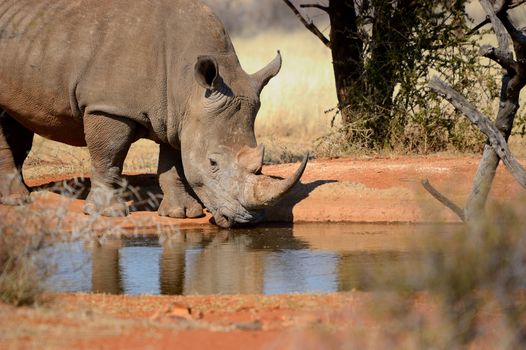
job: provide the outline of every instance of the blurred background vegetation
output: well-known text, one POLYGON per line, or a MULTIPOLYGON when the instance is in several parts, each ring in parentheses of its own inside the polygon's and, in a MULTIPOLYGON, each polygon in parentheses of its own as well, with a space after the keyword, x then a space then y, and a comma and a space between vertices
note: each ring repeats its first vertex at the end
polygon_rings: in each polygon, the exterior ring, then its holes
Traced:
MULTIPOLYGON (((478 56, 479 45, 495 40, 488 26, 471 30, 485 18, 477 0, 438 1, 431 5, 426 1, 366 1, 362 0, 322 1, 294 0, 290 1, 307 21, 311 21, 327 39, 332 39, 331 27, 345 31, 359 40, 360 52, 354 61, 361 60, 360 74, 347 69, 348 74, 335 80, 333 65, 353 65, 350 59, 342 63, 336 54, 334 44, 330 49, 305 28, 283 0, 236 0, 232 1, 206 0, 222 20, 231 35, 243 66, 251 73, 271 58, 274 50, 281 49, 284 57, 284 69, 263 95, 263 107, 255 127, 260 142, 282 147, 272 161, 285 161, 293 159, 297 146, 311 148, 317 156, 332 156, 384 152, 408 153, 453 152, 480 152, 485 138, 460 114, 452 109, 426 87, 429 77, 438 73, 491 117, 495 115, 498 104, 500 69, 487 59, 478 56), (352 4, 356 10, 345 18, 347 22, 356 21, 355 34, 350 27, 335 27, 336 18, 326 11, 340 3, 352 4), (352 81, 345 83, 352 88, 346 92, 348 99, 337 95, 336 86, 346 79, 352 81), (318 4, 326 9, 302 8, 306 4, 318 4)), ((515 134, 522 136, 524 128, 524 112, 520 110, 515 134)))

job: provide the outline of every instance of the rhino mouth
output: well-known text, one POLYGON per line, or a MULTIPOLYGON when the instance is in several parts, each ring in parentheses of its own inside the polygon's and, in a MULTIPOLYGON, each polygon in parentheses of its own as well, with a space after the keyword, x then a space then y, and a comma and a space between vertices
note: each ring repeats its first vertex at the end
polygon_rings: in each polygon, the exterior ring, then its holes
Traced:
POLYGON ((236 225, 251 224, 255 224, 259 223, 263 221, 265 216, 264 210, 247 211, 245 210, 242 214, 238 214, 232 215, 225 214, 220 210, 216 210, 218 211, 212 212, 213 218, 217 225, 223 228, 230 228, 236 225))
POLYGON ((216 205, 217 201, 210 201, 211 196, 207 188, 200 187, 196 192, 201 201, 211 214, 212 214, 213 220, 217 225, 223 228, 230 228, 236 225, 251 224, 256 224, 262 222, 265 217, 265 213, 263 209, 249 209, 245 208, 238 202, 232 199, 223 196, 220 201, 224 204, 220 206, 216 205), (231 205, 224 205, 228 203, 231 205))

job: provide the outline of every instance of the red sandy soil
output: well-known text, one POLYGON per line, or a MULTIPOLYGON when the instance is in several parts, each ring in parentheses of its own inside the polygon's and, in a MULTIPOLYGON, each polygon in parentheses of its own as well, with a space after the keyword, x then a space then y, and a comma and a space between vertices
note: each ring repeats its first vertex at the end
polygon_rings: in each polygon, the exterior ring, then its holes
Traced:
MULTIPOLYGON (((351 158, 314 160, 309 163, 301 181, 276 207, 267 210, 267 221, 283 222, 339 222, 384 223, 407 222, 413 223, 434 222, 460 222, 456 216, 430 196, 422 187, 421 180, 429 179, 434 186, 462 207, 470 190, 472 180, 479 162, 479 157, 454 157, 420 156, 411 157, 373 158, 356 160, 351 158)), ((49 191, 37 191, 32 194, 34 202, 28 207, 42 216, 51 225, 57 225, 52 219, 57 208, 66 208, 60 215, 60 223, 64 230, 79 229, 87 225, 98 230, 121 228, 128 230, 145 232, 168 226, 210 225, 210 215, 197 219, 176 219, 159 217, 155 210, 136 211, 126 218, 90 218, 82 213, 83 200, 69 198, 49 191)), ((526 193, 504 167, 499 166, 489 201, 521 201, 526 193)), ((155 176, 130 174, 128 179, 145 194, 149 191, 159 193, 155 176)), ((28 181, 30 186, 53 186, 63 189, 61 181, 75 177, 71 176, 52 176, 28 181)), ((298 164, 264 166, 263 173, 271 175, 285 177, 293 173, 298 164)), ((19 216, 21 209, 0 205, 0 215, 6 220, 19 216)))
MULTIPOLYGON (((98 294, 47 294, 42 306, 18 308, 0 303, 0 349, 241 349, 281 349, 422 348, 419 337, 426 336, 436 342, 446 337, 448 324, 442 321, 438 301, 429 295, 422 293, 398 299, 389 293, 381 294, 352 292, 348 293, 317 295, 288 295, 266 296, 255 295, 219 296, 121 296, 98 294), (425 326, 425 333, 419 333, 417 326, 425 326)), ((486 303, 478 315, 478 333, 470 348, 477 349, 491 349, 500 348, 509 341, 510 333, 506 329, 502 316, 493 303, 486 303)))
MULTIPOLYGON (((243 296, 114 296, 97 294, 47 294, 43 306, 17 308, 0 303, 0 348, 26 348, 133 349, 137 348, 188 349, 258 349, 378 348, 405 347, 412 344, 410 340, 393 335, 404 323, 400 315, 385 313, 369 293, 353 292, 349 293, 319 295, 243 296)), ((268 212, 269 221, 308 222, 342 221, 353 222, 458 222, 457 218, 427 194, 420 185, 420 180, 427 179, 461 205, 468 194, 479 159, 475 157, 443 157, 427 156, 360 159, 323 159, 310 162, 301 182, 279 205, 268 212)), ((76 229, 91 220, 81 212, 83 201, 44 191, 33 193, 34 203, 23 209, 0 206, 2 220, 18 220, 25 213, 27 221, 33 213, 42 213, 35 225, 40 229, 45 225, 59 225, 64 230, 76 229), (52 215, 61 206, 66 209, 58 219, 52 215)), ((100 218, 90 223, 101 229, 116 227, 145 230, 158 226, 210 225, 209 218, 178 220, 160 217, 153 211, 139 211, 126 218, 100 218)), ((499 167, 490 200, 509 201, 524 199, 524 192, 504 168, 499 167)), ((502 321, 491 308, 480 316, 488 333, 480 335, 473 348, 493 348, 495 339, 501 338, 502 321)), ((432 321, 436 314, 436 303, 429 295, 410 296, 411 310, 432 321)), ((286 164, 265 167, 264 173, 279 176, 290 175, 297 165, 286 164)), ((65 179, 55 176, 31 181, 31 187, 65 179)), ((430 328, 440 333, 440 328, 430 328)))

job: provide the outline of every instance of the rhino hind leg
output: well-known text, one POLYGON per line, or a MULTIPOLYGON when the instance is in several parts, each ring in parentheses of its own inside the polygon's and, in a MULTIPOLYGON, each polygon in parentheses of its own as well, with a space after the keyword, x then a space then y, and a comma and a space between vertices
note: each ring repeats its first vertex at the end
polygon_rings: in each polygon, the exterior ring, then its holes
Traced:
POLYGON ((125 181, 121 176, 124 161, 130 147, 135 140, 137 124, 129 119, 100 113, 84 115, 84 129, 87 146, 91 157, 92 171, 91 188, 84 206, 84 212, 89 215, 98 214, 105 216, 126 216, 129 212, 128 207, 123 197, 126 187, 125 181))
POLYGON ((163 198, 158 210, 159 215, 177 218, 193 218, 203 216, 203 208, 191 190, 185 178, 181 158, 180 151, 174 149, 170 146, 166 144, 161 144, 160 149, 158 170, 160 187, 163 193, 163 198))
POLYGON ((32 132, 21 125, 4 111, 0 108, 0 203, 8 205, 22 205, 31 202, 29 190, 22 177, 22 166, 31 148, 34 134, 32 132))

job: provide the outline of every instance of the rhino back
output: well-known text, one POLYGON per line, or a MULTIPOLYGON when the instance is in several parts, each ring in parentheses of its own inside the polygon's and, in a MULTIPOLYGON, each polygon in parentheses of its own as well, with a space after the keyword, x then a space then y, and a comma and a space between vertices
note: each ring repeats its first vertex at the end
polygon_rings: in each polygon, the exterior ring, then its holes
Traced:
POLYGON ((184 96, 192 82, 190 68, 198 55, 215 52, 233 52, 232 45, 221 24, 205 5, 196 0, 111 0, 5 0, 0 2, 0 105, 27 127, 44 136, 63 142, 79 145, 84 145, 82 118, 85 112, 101 112, 129 117, 142 124, 159 141, 166 142, 171 125, 176 124, 178 116, 182 114, 184 96))

